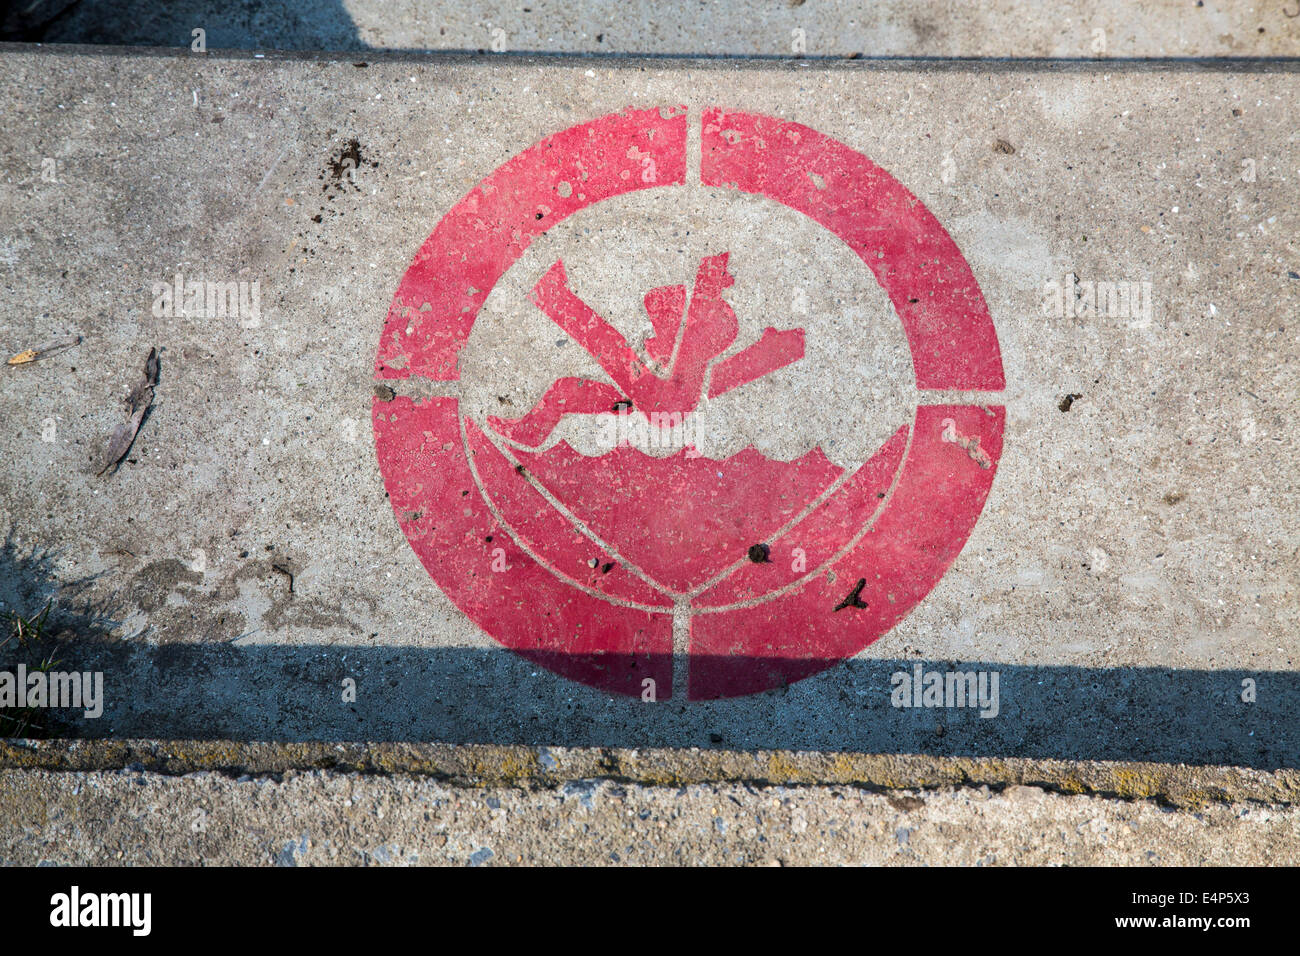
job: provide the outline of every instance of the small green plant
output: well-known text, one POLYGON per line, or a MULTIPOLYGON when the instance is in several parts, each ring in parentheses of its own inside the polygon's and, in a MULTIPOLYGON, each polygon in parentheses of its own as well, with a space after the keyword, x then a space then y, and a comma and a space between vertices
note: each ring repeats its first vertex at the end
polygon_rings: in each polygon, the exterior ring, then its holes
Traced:
MULTIPOLYGON (((51 606, 48 602, 38 615, 29 618, 15 612, 9 613, 0 647, 0 651, 9 650, 5 657, 13 660, 4 670, 24 663, 27 673, 48 673, 61 662, 50 653, 49 640, 45 627, 51 606)), ((51 728, 47 711, 36 707, 27 706, 19 708, 0 708, 0 737, 44 738, 50 736, 51 728)))

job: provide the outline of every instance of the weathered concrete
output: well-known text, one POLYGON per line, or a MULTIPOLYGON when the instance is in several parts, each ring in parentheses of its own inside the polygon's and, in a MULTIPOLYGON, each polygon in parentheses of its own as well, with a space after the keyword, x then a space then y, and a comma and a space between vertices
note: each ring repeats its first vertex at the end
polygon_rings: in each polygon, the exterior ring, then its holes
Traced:
POLYGON ((1300 861, 1300 808, 1249 804, 1218 805, 1194 812, 1085 796, 1051 795, 1030 787, 880 794, 839 787, 784 788, 725 784, 660 787, 576 780, 555 789, 486 788, 472 791, 421 778, 313 773, 238 779, 207 772, 175 777, 129 771, 63 773, 0 771, 0 864, 145 865, 669 865, 1288 865, 1300 861))
POLYGON ((688 3, 531 0, 526 5, 500 0, 470 4, 416 0, 269 0, 239 8, 203 0, 177 0, 161 5, 139 0, 83 3, 27 40, 189 47, 194 27, 206 29, 208 48, 323 50, 379 49, 681 55, 789 56, 801 45, 805 56, 1080 57, 1295 55, 1300 33, 1294 5, 1192 0, 1072 0, 1050 4, 951 4, 928 0, 888 0, 867 5, 849 0, 786 1, 744 0, 722 3, 688 3))
MULTIPOLYGON (((148 56, 132 63, 104 54, 8 50, 0 61, 0 101, 7 104, 0 215, 0 334, 12 353, 72 331, 86 336, 79 348, 2 373, 0 507, 10 538, 2 581, 6 606, 32 612, 55 593, 89 640, 66 656, 107 671, 107 715, 75 726, 75 734, 798 749, 1296 766, 1297 507, 1293 449, 1286 429, 1297 408, 1296 146, 1291 65, 1129 67, 1078 62, 1067 69, 925 65, 496 61, 148 56), (374 351, 393 291, 419 246, 446 211, 493 168, 543 136, 628 106, 681 103, 732 107, 799 121, 867 154, 925 202, 971 262, 997 328, 1008 380, 1006 445, 986 508, 957 563, 910 617, 856 660, 772 694, 713 704, 612 700, 501 651, 436 589, 399 532, 379 477, 369 426, 374 351), (890 674, 917 661, 1000 672, 999 717, 890 707, 890 674), (153 317, 151 286, 180 272, 191 278, 261 282, 262 321, 153 317), (1152 283, 1153 318, 1042 315, 1043 284, 1065 278, 1152 283), (163 349, 156 403, 121 471, 102 479, 86 472, 150 346, 163 349), (354 183, 344 161, 353 138, 361 156, 354 183), (357 680, 357 702, 341 703, 340 681, 357 680), (1257 702, 1240 700, 1245 679, 1258 682, 1257 702)), ((640 295, 642 268, 681 230, 723 229, 752 242, 752 258, 733 257, 738 287, 837 261, 835 249, 724 195, 725 216, 701 203, 638 210, 651 241, 621 240, 585 279, 595 298, 640 295), (809 237, 807 260, 772 250, 809 237)), ((856 419, 797 382, 770 435, 798 444, 856 419)), ((870 299, 851 272, 833 269, 803 283, 815 317, 826 303, 870 299)), ((535 399, 530 356, 496 369, 505 393, 535 399)), ((594 248, 562 225, 550 241, 576 257, 594 248)))
POLYGON ((425 776, 462 787, 557 787, 566 781, 600 779, 651 786, 678 786, 723 782, 762 786, 836 785, 877 790, 1033 786, 1049 792, 1154 801, 1170 806, 1197 809, 1216 803, 1294 804, 1300 794, 1300 770, 1265 771, 1244 768, 1008 758, 956 758, 925 755, 683 749, 599 749, 462 744, 305 742, 293 744, 225 741, 51 740, 0 742, 0 769, 81 772, 136 770, 175 775, 215 771, 231 776, 270 775, 321 770, 351 773, 425 776))

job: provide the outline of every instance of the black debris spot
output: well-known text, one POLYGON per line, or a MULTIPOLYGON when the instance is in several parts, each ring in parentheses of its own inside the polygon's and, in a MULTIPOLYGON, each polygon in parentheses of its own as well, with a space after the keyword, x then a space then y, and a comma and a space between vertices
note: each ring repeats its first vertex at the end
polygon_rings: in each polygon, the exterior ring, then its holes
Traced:
POLYGON ((997 139, 993 144, 993 150, 1001 154, 1010 155, 1016 152, 1015 147, 1008 141, 1004 139, 997 139))
POLYGON ((519 463, 521 464, 516 464, 514 469, 518 474, 522 475, 526 474, 526 470, 523 464, 519 463))
POLYGON ((396 393, 394 389, 387 385, 381 383, 374 386, 374 396, 380 400, 385 402, 389 402, 395 399, 396 393))
POLYGON ((1300 273, 1293 271, 1288 271, 1287 277, 1294 280, 1300 280, 1300 273))
POLYGON ((311 221, 318 224, 322 223, 323 215, 319 213, 312 217, 311 216, 311 221))
POLYGON ((1070 411, 1074 401, 1082 397, 1080 393, 1069 393, 1064 396, 1058 404, 1059 410, 1064 413, 1070 411))
POLYGON ((893 808, 901 812, 909 812, 920 809, 924 807, 924 801, 920 798, 912 796, 908 796, 896 797, 891 795, 887 795, 887 801, 893 808))
POLYGON ((608 562, 603 564, 601 568, 602 573, 605 574, 609 573, 612 569, 615 566, 613 562, 608 562))
POLYGON ((352 65, 357 68, 368 68, 368 63, 364 61, 359 62, 354 62, 352 65))
POLYGON ((886 493, 882 491, 883 492, 878 492, 876 496, 879 499, 883 499, 886 497, 886 493))
POLYGON ((350 185, 354 191, 361 192, 361 187, 355 180, 356 172, 364 166, 378 169, 379 163, 374 160, 367 160, 357 138, 351 138, 327 161, 325 170, 318 177, 325 181, 322 188, 328 200, 332 200, 350 185))
POLYGON ((721 734, 715 733, 710 733, 709 738, 710 742, 714 744, 720 744, 723 742, 723 738, 721 734))
POLYGON ((863 609, 869 607, 868 603, 861 600, 860 594, 866 583, 865 578, 860 578, 851 593, 839 604, 832 611, 837 612, 848 607, 863 609))
POLYGON ((749 560, 754 563, 758 564, 771 562, 770 555, 770 547, 765 543, 757 543, 749 547, 747 553, 749 560))
POLYGON ((345 175, 349 168, 359 169, 363 161, 362 151, 359 142, 356 138, 352 138, 340 148, 339 152, 327 163, 330 175, 334 181, 340 181, 345 175))
POLYGON ((535 214, 535 219, 540 220, 544 218, 544 213, 540 211, 535 214))
POLYGON ((490 543, 494 540, 492 535, 489 535, 485 537, 485 542, 490 543))
POLYGON ((278 563, 272 563, 271 567, 275 571, 286 576, 288 580, 289 593, 292 595, 294 592, 294 576, 291 570, 285 565, 278 563))
POLYGON ((612 407, 612 411, 617 413, 618 412, 625 408, 629 410, 633 408, 633 401, 625 398, 615 402, 612 407))
POLYGON ((507 406, 513 406, 512 400, 507 396, 496 396, 499 404, 507 406))

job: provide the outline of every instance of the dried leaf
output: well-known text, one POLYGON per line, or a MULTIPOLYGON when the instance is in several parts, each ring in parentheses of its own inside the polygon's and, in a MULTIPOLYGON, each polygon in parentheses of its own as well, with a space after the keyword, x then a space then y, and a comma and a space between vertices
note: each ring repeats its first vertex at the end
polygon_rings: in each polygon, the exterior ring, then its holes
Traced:
POLYGON ((10 366, 25 364, 32 362, 54 352, 77 345, 81 342, 81 338, 78 334, 53 341, 41 347, 22 351, 11 357, 7 362, 10 366))
POLYGON ((129 450, 148 410, 152 405, 154 390, 159 374, 159 362, 156 348, 151 350, 145 362, 143 377, 131 388, 126 397, 125 406, 129 421, 116 425, 104 448, 98 475, 103 475, 116 467, 129 450))
POLYGON ((98 473, 102 476, 107 469, 118 462, 128 451, 133 441, 137 429, 134 422, 117 424, 109 438, 102 457, 102 465, 98 473))

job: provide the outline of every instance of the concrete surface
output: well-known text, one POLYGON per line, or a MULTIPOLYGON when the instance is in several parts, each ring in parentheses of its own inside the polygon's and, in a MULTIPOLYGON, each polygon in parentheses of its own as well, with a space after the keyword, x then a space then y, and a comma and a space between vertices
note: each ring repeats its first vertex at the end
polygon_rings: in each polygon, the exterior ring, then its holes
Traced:
MULTIPOLYGON (((0 59, 0 93, 10 130, 1 144, 0 337, 12 353, 73 331, 86 337, 78 348, 0 374, 6 468, 0 474, 0 516, 7 531, 4 607, 32 612, 56 595, 63 625, 82 636, 64 649, 67 661, 106 671, 106 714, 68 727, 74 736, 319 740, 430 740, 559 746, 688 746, 1227 764, 1272 769, 1297 766, 1297 503, 1290 421, 1296 409, 1298 256, 1293 196, 1300 163, 1290 108, 1293 66, 1071 64, 1067 69, 943 64, 760 64, 430 59, 144 55, 8 47, 0 59), (376 342, 397 282, 440 217, 485 174, 543 136, 628 106, 682 102, 726 105, 799 121, 866 153, 925 202, 970 260, 997 328, 1008 382, 1006 446, 987 506, 956 564, 909 618, 853 661, 773 693, 709 704, 612 699, 503 652, 438 591, 401 536, 381 483, 368 423, 376 342), (889 675, 914 663, 1001 673, 1000 716, 891 708, 889 675), (261 322, 153 317, 151 287, 176 274, 261 284, 261 322), (1068 276, 1153 283, 1153 321, 1042 315, 1043 284, 1068 276), (163 350, 156 402, 127 461, 107 479, 86 472, 150 346, 163 350), (355 138, 361 162, 353 175, 342 161, 355 138), (357 701, 342 701, 343 679, 356 680, 357 701)), ((836 263, 834 248, 734 196, 694 196, 678 206, 632 207, 648 234, 714 228, 755 253, 735 260, 738 290, 822 263, 831 278, 803 280, 815 319, 839 297, 874 315, 870 289, 836 263), (777 239, 808 242, 803 259, 770 251, 777 239)), ((635 304, 653 243, 620 231, 616 254, 585 239, 577 221, 556 227, 553 246, 588 262, 584 289, 635 304)), ((797 448, 835 431, 839 410, 796 381, 765 434, 797 448)), ((528 405, 537 387, 521 362, 488 371, 528 405)), ((511 276, 493 301, 502 315, 527 276, 511 276)), ((869 342, 887 373, 891 345, 869 342)))
POLYGON ((837 787, 786 788, 720 784, 660 787, 574 779, 555 789, 459 788, 423 778, 312 773, 250 778, 202 772, 174 778, 138 771, 57 773, 0 771, 0 865, 500 865, 504 864, 613 865, 1294 865, 1300 858, 1300 807, 1221 803, 1196 812, 1087 796, 1052 795, 1031 787, 884 794, 837 787))
MULTIPOLYGON (((1294 64, 1240 59, 1297 55, 1300 6, 1214 2, 1010 4, 996 10, 927 3, 651 4, 265 3, 50 2, 27 5, 23 40, 188 47, 198 26, 210 48, 366 51, 363 59, 260 60, 0 50, 0 285, 0 345, 16 352, 72 330, 87 337, 81 348, 0 374, 6 467, 0 470, 0 609, 33 613, 52 598, 67 661, 108 671, 108 714, 102 721, 55 719, 55 732, 118 739, 0 742, 0 863, 497 864, 505 863, 1292 864, 1297 863, 1295 453, 1285 427, 1295 412, 1295 137, 1286 124, 1294 64), (539 137, 629 103, 689 101, 758 109, 809 124, 869 154, 926 202, 972 261, 998 329, 1009 378, 1007 451, 976 534, 936 592, 862 658, 781 692, 717 704, 630 706, 523 664, 466 623, 416 563, 382 498, 366 416, 374 347, 393 288, 433 224, 479 177, 539 137), (402 60, 384 49, 780 57, 1054 57, 1055 63, 819 68, 742 64, 402 60), (915 662, 998 670, 1004 702, 999 718, 887 707, 890 674, 915 662), (190 277, 261 280, 265 321, 252 330, 229 320, 154 320, 148 288, 180 268, 190 277), (1153 326, 1040 315, 1039 290, 1068 271, 1103 280, 1153 280, 1153 326), (120 400, 151 344, 164 347, 159 398, 123 471, 98 483, 78 473, 121 414, 120 400), (363 158, 354 183, 339 172, 354 136, 363 158), (1142 57, 1235 58, 1181 65, 1123 62, 1142 57), (358 681, 355 704, 338 699, 344 677, 358 681), (1260 687, 1254 704, 1239 699, 1245 679, 1260 687)), ((698 237, 719 211, 698 199, 689 208, 636 210, 660 252, 683 217, 698 237)), ((732 228, 771 242, 744 209, 728 208, 732 228)), ((602 297, 641 275, 621 260, 602 297)), ((800 444, 808 435, 777 427, 754 437, 800 444)), ((775 286, 796 277, 768 247, 775 286)), ((888 371, 888 325, 869 351, 888 371)), ((814 238, 787 220, 781 227, 825 259, 814 238)))
POLYGON ((235 777, 323 771, 347 773, 425 776, 461 787, 508 786, 550 789, 574 779, 599 779, 650 786, 677 786, 721 782, 763 787, 831 785, 878 790, 1032 786, 1053 793, 1154 801, 1166 806, 1197 810, 1214 803, 1293 804, 1300 792, 1300 770, 1264 771, 1237 767, 1015 758, 965 758, 910 754, 873 754, 685 748, 650 749, 531 747, 486 744, 376 743, 105 740, 15 740, 0 742, 0 769, 33 772, 102 772, 127 768, 173 776, 214 771, 235 777))
MULTIPOLYGON (((160 5, 140 0, 84 0, 21 38, 31 41, 189 47, 193 28, 205 28, 208 48, 323 50, 389 49, 664 55, 788 56, 801 48, 803 56, 1068 57, 1294 56, 1300 32, 1294 5, 1215 0, 1163 0, 1132 3, 1110 0, 1040 4, 955 4, 926 0, 895 0, 866 4, 843 0, 741 0, 737 2, 606 2, 602 0, 456 3, 413 0, 274 0, 238 5, 208 0, 181 0, 160 5)), ((58 7, 64 0, 46 0, 44 7, 58 7)))

